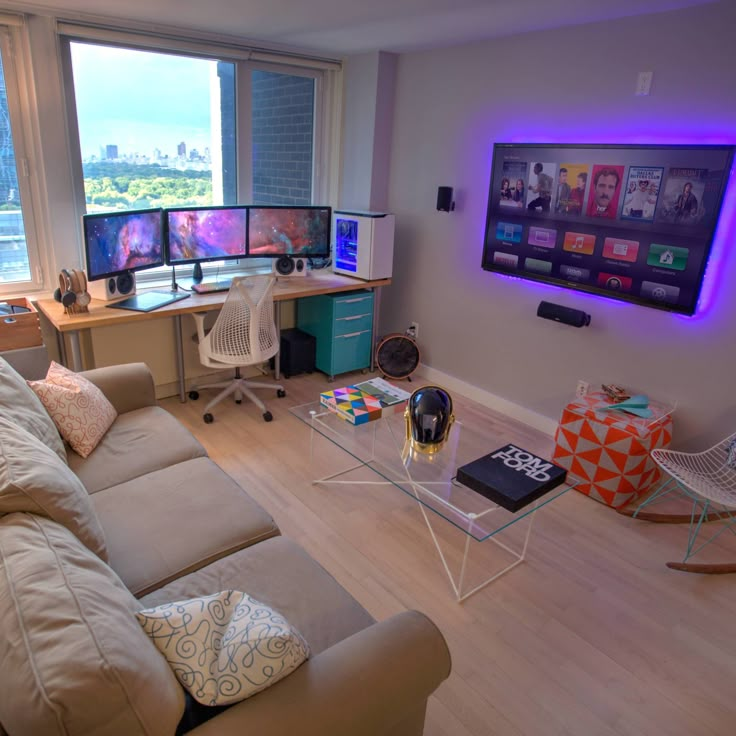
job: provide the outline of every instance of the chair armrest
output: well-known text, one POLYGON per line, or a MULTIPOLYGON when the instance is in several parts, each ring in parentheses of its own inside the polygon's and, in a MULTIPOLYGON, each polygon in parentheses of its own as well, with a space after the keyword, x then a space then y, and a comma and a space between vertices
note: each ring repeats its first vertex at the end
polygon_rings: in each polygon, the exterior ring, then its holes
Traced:
POLYGON ((189 732, 193 736, 242 736, 247 733, 262 736, 283 736, 288 733, 303 736, 378 736, 392 732, 407 716, 425 708, 427 699, 451 671, 450 654, 442 634, 427 617, 417 611, 406 611, 371 626, 338 643, 304 663, 295 672, 266 690, 232 707, 189 732))
POLYGON ((100 388, 119 414, 148 406, 156 406, 155 387, 153 377, 146 363, 129 363, 88 370, 79 373, 100 388))

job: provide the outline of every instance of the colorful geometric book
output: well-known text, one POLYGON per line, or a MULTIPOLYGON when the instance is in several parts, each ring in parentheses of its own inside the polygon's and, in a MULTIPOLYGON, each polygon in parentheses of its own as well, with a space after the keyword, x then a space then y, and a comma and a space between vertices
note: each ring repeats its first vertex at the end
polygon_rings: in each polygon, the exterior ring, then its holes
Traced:
POLYGON ((354 424, 359 425, 402 410, 406 404, 410 394, 389 384, 381 379, 372 379, 363 383, 320 393, 320 403, 354 424))

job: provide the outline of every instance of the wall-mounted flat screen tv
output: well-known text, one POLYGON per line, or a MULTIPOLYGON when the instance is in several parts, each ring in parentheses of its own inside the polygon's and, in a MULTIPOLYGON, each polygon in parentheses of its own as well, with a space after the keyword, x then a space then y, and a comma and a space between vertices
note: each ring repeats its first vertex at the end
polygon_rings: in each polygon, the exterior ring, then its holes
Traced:
POLYGON ((689 315, 694 314, 726 186, 730 177, 734 148, 727 145, 620 145, 496 143, 494 148, 482 263, 484 269, 689 315))

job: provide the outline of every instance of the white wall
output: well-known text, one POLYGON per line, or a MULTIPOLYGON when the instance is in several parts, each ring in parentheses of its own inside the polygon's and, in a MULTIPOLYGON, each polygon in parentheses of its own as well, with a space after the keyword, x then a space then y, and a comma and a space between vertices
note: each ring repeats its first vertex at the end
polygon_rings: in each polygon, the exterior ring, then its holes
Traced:
POLYGON ((555 420, 581 378, 636 387, 656 398, 677 400, 675 445, 696 447, 736 430, 736 304, 735 185, 728 191, 716 244, 721 272, 710 306, 693 319, 483 272, 480 266, 493 142, 736 142, 736 93, 734 88, 736 3, 727 0, 694 9, 558 30, 544 31, 478 44, 399 56, 388 207, 396 214, 397 229, 394 283, 382 296, 381 332, 402 330, 412 321, 419 321, 423 360, 428 366, 555 420), (591 327, 579 329, 536 318, 536 308, 542 298, 591 313, 591 327), (457 209, 449 214, 434 210, 438 185, 455 186, 457 209), (650 97, 633 96, 638 71, 655 72, 650 97))

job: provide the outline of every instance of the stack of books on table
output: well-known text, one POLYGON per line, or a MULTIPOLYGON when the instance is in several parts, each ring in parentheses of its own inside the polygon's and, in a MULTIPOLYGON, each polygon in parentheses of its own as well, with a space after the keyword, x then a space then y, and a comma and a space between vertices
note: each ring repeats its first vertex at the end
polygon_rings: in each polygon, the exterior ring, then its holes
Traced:
POLYGON ((379 378, 375 378, 357 384, 321 393, 320 398, 320 403, 346 420, 356 425, 364 424, 387 415, 403 411, 411 394, 379 378))

